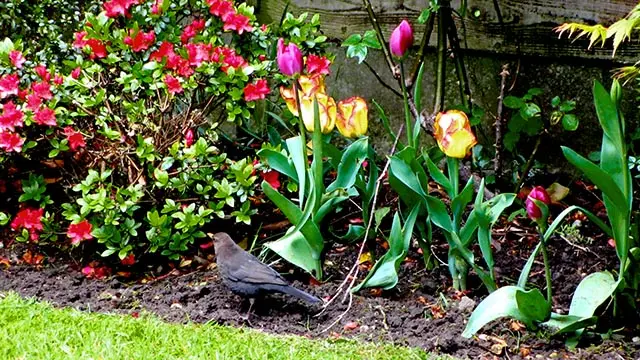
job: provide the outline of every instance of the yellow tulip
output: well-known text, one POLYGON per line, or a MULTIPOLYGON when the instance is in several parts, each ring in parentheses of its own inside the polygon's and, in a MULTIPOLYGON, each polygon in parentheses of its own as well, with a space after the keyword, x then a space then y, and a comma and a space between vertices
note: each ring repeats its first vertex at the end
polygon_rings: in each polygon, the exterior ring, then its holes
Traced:
POLYGON ((434 136, 440 148, 447 156, 462 159, 467 155, 473 146, 477 144, 476 138, 472 131, 468 118, 464 112, 456 110, 450 110, 446 112, 438 114, 435 120, 434 128, 435 132, 434 136))
POLYGON ((313 96, 305 96, 301 99, 302 119, 308 132, 314 132, 314 107, 313 102, 315 96, 318 102, 321 131, 324 135, 330 132, 335 128, 337 110, 335 100, 323 93, 317 93, 313 96))
POLYGON ((366 101, 360 97, 352 97, 348 99, 340 101, 337 106, 338 108, 338 113, 336 121, 336 125, 339 131, 343 136, 351 138, 356 138, 363 135, 367 132, 368 124, 368 107, 366 101))
MULTIPOLYGON (((303 75, 298 79, 298 83, 301 89, 300 94, 301 100, 304 98, 312 98, 314 94, 323 93, 321 94, 326 94, 326 90, 324 82, 324 77, 319 74, 309 76, 303 75)), ((280 93, 291 113, 298 117, 298 111, 293 87, 287 88, 280 86, 280 93)))

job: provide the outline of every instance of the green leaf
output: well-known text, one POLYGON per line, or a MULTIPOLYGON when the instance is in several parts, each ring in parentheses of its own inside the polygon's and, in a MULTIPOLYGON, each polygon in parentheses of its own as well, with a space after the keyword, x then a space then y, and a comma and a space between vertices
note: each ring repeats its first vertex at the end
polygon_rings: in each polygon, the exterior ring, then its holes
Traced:
POLYGON ((306 163, 307 163, 306 144, 302 144, 300 135, 286 140, 287 147, 297 175, 299 188, 299 200, 300 204, 304 204, 305 195, 307 190, 306 185, 307 176, 306 172, 307 168, 306 163))
POLYGON ((390 211, 390 207, 383 207, 375 210, 374 214, 375 228, 377 230, 381 224, 383 220, 390 211))
POLYGON ((348 46, 357 45, 361 43, 362 39, 362 35, 358 34, 353 34, 348 37, 348 38, 344 40, 341 46, 345 47, 348 46))
POLYGON ((306 237, 300 231, 294 231, 275 241, 267 243, 264 246, 268 248, 289 262, 305 270, 317 278, 322 277, 322 271, 319 253, 313 249, 306 237))
POLYGON ((525 103, 521 98, 513 96, 506 96, 503 101, 504 106, 505 106, 512 109, 519 109, 525 105, 525 103))
POLYGON ((298 184, 298 175, 295 168, 290 160, 286 156, 279 152, 269 149, 263 149, 259 151, 258 150, 257 155, 266 161, 270 168, 279 172, 287 176, 292 180, 298 184))
POLYGON ((427 168, 429 172, 429 174, 433 179, 437 183, 442 186, 446 193, 451 193, 452 189, 452 186, 449 180, 439 168, 435 164, 431 159, 431 158, 427 156, 426 159, 427 168))
POLYGON ((573 114, 565 114, 562 118, 562 125, 565 130, 570 131, 576 131, 579 125, 579 120, 577 116, 573 114))
MULTIPOLYGON (((580 170, 610 199, 612 203, 619 212, 628 216, 629 210, 628 205, 628 201, 612 178, 611 173, 606 172, 602 169, 590 161, 569 148, 561 146, 563 152, 568 161, 580 170)), ((607 161, 603 158, 603 163, 607 161)))
POLYGON ((368 138, 365 137, 353 142, 344 152, 337 170, 337 177, 335 181, 327 187, 327 192, 331 192, 340 188, 346 189, 352 187, 355 183, 357 175, 362 167, 362 163, 368 158, 368 138))
POLYGON ((557 314, 552 312, 550 319, 542 324, 543 325, 549 327, 554 328, 556 334, 568 333, 594 325, 598 318, 594 316, 590 317, 584 317, 569 315, 565 315, 557 314))
POLYGON ((572 299, 569 311, 569 315, 577 316, 585 318, 593 316, 598 307, 611 298, 619 283, 614 278, 612 274, 606 271, 592 273, 584 278, 577 287, 572 299))
POLYGON ((521 116, 525 119, 529 119, 532 118, 537 115, 540 114, 541 110, 540 108, 537 104, 533 103, 526 103, 525 106, 521 107, 519 112, 521 116))
POLYGON ((379 41, 378 40, 375 30, 367 30, 364 35, 362 39, 362 43, 368 47, 370 48, 377 49, 381 49, 382 47, 379 41))
POLYGON ((482 327, 494 320, 504 317, 509 317, 521 321, 528 327, 533 327, 536 322, 544 321, 550 315, 550 307, 538 289, 526 291, 519 287, 515 286, 505 286, 493 292, 479 304, 473 312, 462 335, 464 338, 469 338, 479 331, 482 327))
POLYGON ((379 260, 376 263, 368 274, 364 281, 354 288, 352 292, 358 292, 361 288, 376 287, 380 287, 386 290, 395 287, 398 281, 398 271, 401 264, 407 254, 415 223, 419 210, 419 206, 415 206, 407 218, 403 228, 401 222, 398 212, 394 216, 389 241, 390 246, 388 252, 379 260))

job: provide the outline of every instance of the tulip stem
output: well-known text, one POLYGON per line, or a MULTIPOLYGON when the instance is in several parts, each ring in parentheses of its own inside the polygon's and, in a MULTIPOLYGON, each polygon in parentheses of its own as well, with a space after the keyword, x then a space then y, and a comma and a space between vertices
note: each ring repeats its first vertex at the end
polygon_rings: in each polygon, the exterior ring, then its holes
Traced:
MULTIPOLYGON (((307 152, 306 135, 306 131, 303 119, 300 96, 299 91, 299 86, 298 82, 295 77, 293 80, 293 85, 294 93, 296 104, 298 111, 298 118, 302 153, 304 160, 305 174, 309 173, 308 172, 307 152)), ((304 179, 299 179, 300 192, 299 193, 299 201, 301 208, 304 204, 305 191, 304 186, 304 179)))
POLYGON ((391 54, 386 42, 381 28, 373 10, 370 0, 363 0, 363 3, 366 9, 371 23, 376 33, 379 42, 380 42, 385 59, 390 69, 394 70, 395 66, 391 54))
POLYGON ((449 196, 452 201, 458 194, 459 190, 459 159, 447 156, 447 168, 452 190, 449 196))
MULTIPOLYGON (((545 275, 547 290, 546 288, 547 296, 547 300, 550 306, 552 305, 552 284, 551 271, 549 262, 548 253, 544 240, 540 240, 542 241, 541 247, 542 249, 543 259, 545 270, 545 275)), ((542 239, 542 234, 541 237, 542 239)))
POLYGON ((408 91, 405 82, 405 78, 403 61, 400 61, 400 66, 401 86, 403 95, 404 105, 405 119, 405 123, 407 138, 407 145, 415 149, 416 147, 415 140, 413 134, 413 127, 411 123, 412 118, 411 113, 409 109, 409 104, 408 91))

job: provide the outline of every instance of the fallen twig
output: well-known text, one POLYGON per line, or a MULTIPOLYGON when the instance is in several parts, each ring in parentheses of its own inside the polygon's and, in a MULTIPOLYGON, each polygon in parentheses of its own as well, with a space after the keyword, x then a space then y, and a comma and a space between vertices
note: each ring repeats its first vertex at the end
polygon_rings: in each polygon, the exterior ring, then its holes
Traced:
POLYGON ((353 299, 352 289, 359 273, 359 260, 364 251, 370 231, 372 227, 375 214, 375 209, 380 188, 390 165, 390 157, 394 154, 400 137, 404 129, 404 124, 402 124, 399 129, 393 145, 390 151, 389 156, 381 173, 376 181, 373 199, 371 205, 371 209, 365 232, 364 237, 355 260, 354 264, 346 275, 344 280, 339 286, 335 294, 324 304, 324 309, 315 317, 322 315, 331 304, 344 292, 342 303, 349 297, 349 302, 347 308, 327 327, 320 332, 326 332, 342 320, 352 307, 353 299))

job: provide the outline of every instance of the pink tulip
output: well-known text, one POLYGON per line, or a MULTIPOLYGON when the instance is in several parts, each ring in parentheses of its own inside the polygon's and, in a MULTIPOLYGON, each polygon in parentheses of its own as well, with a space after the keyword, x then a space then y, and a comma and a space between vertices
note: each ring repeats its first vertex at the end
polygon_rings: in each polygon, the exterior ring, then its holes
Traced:
POLYGON ((535 221, 539 220, 542 216, 542 212, 540 208, 536 204, 533 200, 539 201, 545 204, 549 204, 551 201, 550 197, 544 188, 540 186, 535 186, 532 190, 528 196, 525 205, 527 213, 530 218, 535 221))
POLYGON ((286 46, 284 45, 284 41, 281 37, 278 41, 277 54, 277 62, 281 73, 288 76, 292 76, 298 74, 302 71, 303 65, 303 59, 302 54, 300 50, 296 44, 290 43, 286 46))
POLYGON ((393 31, 389 41, 390 45, 390 49, 392 54, 397 57, 402 57, 405 53, 413 44, 414 39, 413 35, 413 31, 410 24, 404 19, 393 31))

